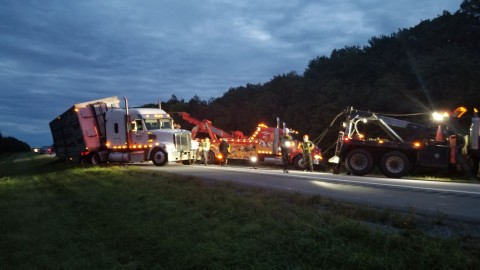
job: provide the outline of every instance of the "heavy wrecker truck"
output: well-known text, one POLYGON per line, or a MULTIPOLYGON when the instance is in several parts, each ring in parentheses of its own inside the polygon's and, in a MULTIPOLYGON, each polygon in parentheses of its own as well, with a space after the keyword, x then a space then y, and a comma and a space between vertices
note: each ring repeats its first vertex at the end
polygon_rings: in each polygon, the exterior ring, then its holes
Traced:
POLYGON ((156 166, 162 166, 169 162, 175 162, 180 161, 188 165, 196 159, 198 144, 192 140, 190 131, 173 128, 173 120, 164 110, 151 108, 128 108, 128 99, 124 98, 125 108, 120 108, 119 98, 115 96, 76 104, 50 122, 50 127, 57 156, 61 159, 69 161, 97 164, 104 162, 123 163, 152 161, 156 166))
MULTIPOLYGON (((244 136, 243 132, 239 131, 227 132, 219 128, 214 126, 210 120, 200 120, 193 117, 189 114, 185 112, 178 112, 182 119, 194 125, 192 129, 192 138, 200 141, 207 137, 211 140, 211 149, 208 156, 207 163, 214 163, 221 158, 221 154, 219 150, 219 146, 221 139, 225 139, 230 144, 230 153, 227 159, 248 160, 253 162, 262 161, 266 158, 281 158, 280 143, 280 138, 285 132, 296 133, 295 131, 287 129, 284 122, 282 129, 280 126, 280 121, 277 117, 277 127, 270 127, 262 123, 258 125, 254 133, 249 137, 244 136)), ((290 143, 290 148, 289 163, 297 169, 301 170, 305 168, 303 156, 301 149, 299 148, 300 142, 293 139, 290 143)), ((312 158, 314 164, 318 165, 322 158, 320 149, 316 145, 311 154, 312 158)))
POLYGON ((473 171, 478 171, 479 142, 480 124, 476 109, 472 119, 470 130, 470 136, 463 136, 458 134, 443 121, 448 117, 459 118, 466 112, 465 108, 459 107, 452 113, 434 114, 432 120, 438 120, 423 125, 394 118, 372 112, 359 110, 350 107, 342 113, 346 116, 338 135, 336 145, 335 156, 328 160, 336 165, 333 172, 339 174, 342 164, 348 173, 355 175, 365 175, 371 172, 376 165, 386 177, 399 178, 408 174, 416 167, 424 167, 438 169, 446 169, 453 165, 468 174, 473 171), (466 159, 467 154, 472 163, 467 164, 466 159))

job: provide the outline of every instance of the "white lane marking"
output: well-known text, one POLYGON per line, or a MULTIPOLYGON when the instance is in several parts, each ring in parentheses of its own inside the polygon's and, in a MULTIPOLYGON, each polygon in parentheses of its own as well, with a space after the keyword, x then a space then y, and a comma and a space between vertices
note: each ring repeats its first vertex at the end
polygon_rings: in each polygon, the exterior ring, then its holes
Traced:
POLYGON ((299 178, 309 179, 313 181, 319 181, 324 180, 332 182, 337 182, 353 184, 360 184, 366 186, 376 186, 392 188, 408 189, 437 192, 462 194, 475 195, 480 195, 480 192, 458 190, 437 188, 419 187, 408 185, 389 184, 381 183, 366 182, 357 180, 352 180, 332 178, 321 176, 320 178, 319 174, 322 175, 325 173, 309 172, 303 172, 297 171, 291 175, 290 173, 286 174, 280 171, 272 171, 256 168, 251 168, 247 170, 244 168, 237 167, 237 168, 232 167, 210 166, 202 166, 206 168, 224 170, 228 170, 244 172, 274 175, 293 176, 299 178), (299 175, 300 174, 307 174, 309 175, 299 175))

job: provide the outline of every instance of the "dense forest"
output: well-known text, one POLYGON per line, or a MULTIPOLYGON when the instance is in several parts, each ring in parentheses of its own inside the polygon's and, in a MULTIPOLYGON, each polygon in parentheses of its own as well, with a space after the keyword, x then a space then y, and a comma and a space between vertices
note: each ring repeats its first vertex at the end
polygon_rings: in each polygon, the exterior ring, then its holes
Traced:
MULTIPOLYGON (((162 107, 169 112, 185 111, 200 119, 211 119, 215 125, 225 130, 241 130, 248 134, 254 130, 257 123, 264 122, 274 126, 276 117, 280 117, 288 125, 303 133, 309 133, 311 138, 317 138, 329 125, 332 119, 340 112, 349 106, 376 112, 395 113, 412 113, 432 111, 438 109, 453 109, 461 104, 469 108, 480 105, 480 0, 464 0, 458 11, 453 14, 446 11, 441 15, 433 19, 423 21, 414 27, 407 29, 401 29, 394 33, 371 38, 366 46, 353 46, 333 50, 329 56, 320 56, 311 60, 302 75, 292 72, 276 76, 264 84, 249 84, 229 89, 223 96, 205 101, 196 96, 187 101, 177 98, 174 94, 162 107)), ((332 140, 336 135, 334 131, 326 140, 320 142, 319 146, 325 149, 331 145, 332 140)), ((182 123, 182 128, 192 128, 188 124, 182 123)))

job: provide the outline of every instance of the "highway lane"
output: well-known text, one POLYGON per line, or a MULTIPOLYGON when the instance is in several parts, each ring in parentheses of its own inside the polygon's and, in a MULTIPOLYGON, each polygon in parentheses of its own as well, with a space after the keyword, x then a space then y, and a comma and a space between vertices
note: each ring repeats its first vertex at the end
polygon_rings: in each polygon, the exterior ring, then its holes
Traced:
POLYGON ((366 176, 362 177, 343 175, 334 175, 330 173, 316 172, 307 172, 291 170, 289 174, 284 174, 279 168, 265 167, 231 166, 223 167, 215 165, 208 166, 200 165, 189 165, 171 164, 161 167, 157 167, 150 164, 134 165, 150 170, 155 170, 182 175, 194 176, 202 179, 231 182, 268 189, 317 195, 351 203, 379 208, 399 210, 434 217, 451 218, 471 222, 480 222, 480 185, 476 184, 433 181, 427 181, 366 176))

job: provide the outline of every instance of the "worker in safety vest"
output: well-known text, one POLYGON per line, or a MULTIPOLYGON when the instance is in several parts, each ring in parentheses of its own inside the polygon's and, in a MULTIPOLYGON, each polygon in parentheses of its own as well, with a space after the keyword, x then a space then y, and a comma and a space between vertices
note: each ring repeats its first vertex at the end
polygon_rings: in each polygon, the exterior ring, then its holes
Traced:
POLYGON ((227 164, 228 159, 228 155, 230 152, 230 145, 226 140, 225 138, 222 138, 222 140, 219 146, 219 150, 222 156, 220 161, 220 165, 223 166, 227 164))
POLYGON ((280 139, 280 144, 282 159, 283 167, 283 171, 284 173, 288 173, 288 166, 290 151, 291 144, 292 142, 292 138, 289 134, 289 130, 287 128, 280 139))
POLYGON ((309 140, 309 136, 305 134, 303 137, 303 141, 300 145, 300 149, 302 150, 303 154, 304 161, 305 167, 305 171, 313 172, 313 163, 311 154, 314 148, 314 144, 309 140))
POLYGON ((211 147, 209 138, 205 138, 202 142, 201 146, 202 148, 202 160, 206 167, 208 164, 208 154, 209 156, 210 147, 211 147))

